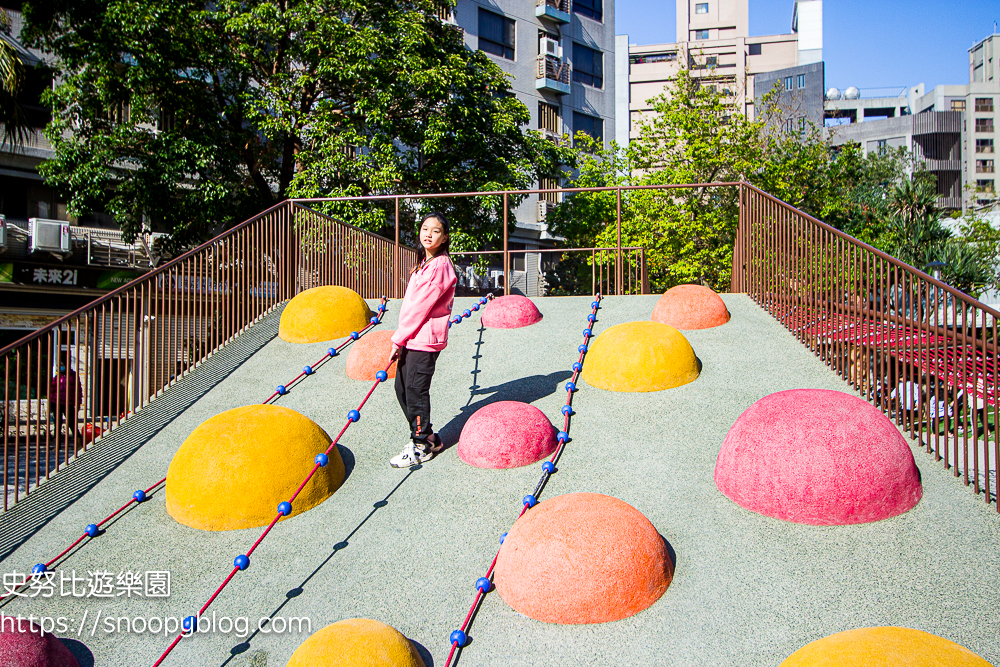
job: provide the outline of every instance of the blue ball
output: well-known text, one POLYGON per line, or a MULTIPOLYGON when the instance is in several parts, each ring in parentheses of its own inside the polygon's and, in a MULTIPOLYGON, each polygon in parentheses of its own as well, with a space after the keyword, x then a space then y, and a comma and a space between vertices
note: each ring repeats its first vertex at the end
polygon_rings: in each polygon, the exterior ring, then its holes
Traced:
POLYGON ((491 590, 492 586, 492 582, 488 578, 484 577, 480 577, 476 582, 475 587, 480 591, 485 594, 491 590))
POLYGON ((250 562, 248 556, 244 555, 238 555, 234 560, 234 567, 235 567, 242 571, 248 568, 250 562))
POLYGON ((502 545, 507 535, 506 531, 505 533, 502 534, 500 538, 500 544, 502 545))
POLYGON ((542 466, 544 472, 552 475, 555 471, 555 465, 550 461, 545 461, 542 466))
POLYGON ((579 362, 575 362, 572 367, 572 371, 573 370, 577 372, 581 372, 582 370, 582 364, 579 362))
POLYGON ((357 422, 360 418, 360 414, 358 410, 351 410, 348 414, 348 420, 352 422, 357 422))
POLYGON ((585 344, 579 346, 578 351, 581 353, 586 353, 588 349, 587 345, 585 344))
POLYGON ((388 379, 388 375, 385 370, 380 370, 376 372, 376 378, 379 382, 383 382, 387 380, 388 379))
POLYGON ((352 331, 350 335, 351 339, 356 341, 359 337, 359 333, 355 331, 352 331))
POLYGON ((387 307, 383 304, 380 304, 377 309, 379 313, 380 312, 385 312, 386 308, 387 307))
POLYGON ((587 321, 592 323, 596 321, 596 315, 592 314, 591 314, 587 316, 587 321))
POLYGON ((454 323, 454 322, 450 320, 448 324, 448 328, 450 329, 454 323))
POLYGON ((471 316, 471 314, 470 310, 467 309, 463 311, 462 315, 467 318, 471 316))
POLYGON ((47 572, 48 570, 47 566, 43 563, 38 563, 32 567, 32 574, 41 574, 47 572))
POLYGON ((183 621, 182 626, 185 632, 191 633, 197 631, 197 618, 194 616, 187 616, 183 621))
POLYGON ((311 366, 308 365, 303 367, 303 371, 306 375, 310 375, 314 372, 311 366))
POLYGON ((375 325, 379 323, 378 317, 374 316, 370 318, 369 323, 373 325, 375 325))
POLYGON ((97 536, 99 533, 99 527, 95 524, 90 524, 86 526, 85 531, 88 536, 92 538, 97 536))
POLYGON ((334 357, 338 356, 339 352, 336 348, 329 348, 328 350, 328 354, 330 357, 334 357))
POLYGON ((561 431, 557 433, 557 441, 561 443, 565 443, 569 441, 569 435, 566 431, 561 431))
POLYGON ((137 502, 142 502, 146 499, 146 495, 145 491, 140 489, 140 490, 135 491, 133 495, 133 499, 137 502))
POLYGON ((538 502, 534 495, 529 494, 524 497, 522 502, 530 508, 534 507, 538 502))
POLYGON ((288 516, 292 511, 292 505, 288 501, 284 501, 279 504, 277 510, 280 515, 284 516, 288 516))
POLYGON ((322 467, 326 466, 328 464, 329 458, 327 454, 322 452, 317 454, 314 460, 314 463, 322 467))
POLYGON ((276 389, 276 393, 280 395, 284 395, 287 394, 287 390, 285 386, 283 385, 278 385, 276 389))
POLYGON ((566 416, 572 415, 573 411, 573 410, 571 406, 567 404, 568 405, 564 405, 561 409, 561 413, 566 416))
POLYGON ((480 304, 484 305, 487 303, 487 299, 486 297, 482 297, 479 301, 480 304))
POLYGON ((589 338, 592 334, 592 330, 588 328, 584 329, 582 333, 585 338, 589 338))
POLYGON ((571 392, 576 391, 576 388, 575 383, 571 382, 567 382, 565 386, 566 391, 571 392))
POLYGON ((474 311, 478 311, 480 307, 480 306, 478 303, 474 305, 471 310, 474 311))
POLYGON ((595 301, 591 303, 592 308, 599 308, 599 301, 595 301))
POLYGON ((455 318, 455 322, 456 324, 461 322, 463 318, 462 317, 461 315, 460 315, 455 318))
POLYGON ((450 638, 450 642, 460 647, 464 647, 467 642, 467 637, 465 633, 461 630, 456 630, 451 633, 450 638))

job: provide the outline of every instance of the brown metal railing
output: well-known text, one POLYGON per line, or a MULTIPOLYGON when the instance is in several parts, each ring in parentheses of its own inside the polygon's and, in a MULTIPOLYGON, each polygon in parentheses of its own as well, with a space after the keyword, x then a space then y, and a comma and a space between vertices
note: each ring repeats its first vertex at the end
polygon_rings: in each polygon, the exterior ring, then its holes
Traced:
POLYGON ((1000 453, 998 434, 998 385, 997 331, 999 312, 916 269, 813 218, 750 185, 742 183, 739 230, 734 251, 732 291, 748 293, 860 393, 923 443, 924 448, 991 502, 998 496, 996 471, 1000 453))
POLYGON ((4 511, 104 434, 114 428, 259 319, 303 289, 324 284, 347 285, 368 299, 393 291, 393 266, 405 271, 417 261, 415 251, 290 202, 283 202, 48 326, 0 350, 4 381, 0 411, 2 426, 4 511))
MULTIPOLYGON (((605 248, 548 248, 507 250, 508 256, 517 254, 532 255, 558 254, 561 258, 566 255, 583 254, 591 268, 591 283, 589 295, 600 293, 604 295, 613 294, 624 295, 649 294, 649 288, 645 251, 644 247, 622 247, 620 256, 616 247, 605 248)), ((451 253, 457 265, 462 257, 503 256, 505 252, 499 251, 467 251, 451 253)), ((523 272, 513 269, 510 280, 505 279, 504 285, 494 288, 504 288, 508 294, 512 288, 525 292, 524 286, 516 283, 519 273, 525 273, 529 270, 525 261, 526 267, 523 272)), ((528 296, 544 296, 544 287, 540 287, 537 294, 528 294, 528 296)), ((544 275, 540 262, 538 273, 540 282, 544 275)))

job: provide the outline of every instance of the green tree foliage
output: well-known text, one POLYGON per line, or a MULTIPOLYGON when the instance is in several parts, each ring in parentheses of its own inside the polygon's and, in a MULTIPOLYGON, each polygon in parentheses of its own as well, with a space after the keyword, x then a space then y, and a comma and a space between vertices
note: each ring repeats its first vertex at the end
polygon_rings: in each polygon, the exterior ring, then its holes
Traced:
MULTIPOLYGON (((57 156, 42 168, 47 181, 68 193, 70 212, 77 214, 103 208, 116 217, 130 236, 151 224, 172 231, 175 244, 188 244, 289 196, 328 196, 484 190, 526 187, 540 176, 552 174, 571 155, 521 128, 530 119, 527 109, 510 95, 508 77, 483 53, 467 50, 459 31, 438 19, 440 0, 165 0, 40 0, 27 4, 25 14, 33 43, 57 56, 61 82, 50 98, 54 118, 47 132, 57 156)), ((454 215, 457 239, 495 235, 497 198, 484 202, 441 202, 454 215)), ((330 206, 325 210, 374 231, 385 225, 390 208, 330 206)))
POLYGON ((27 73, 27 66, 14 45, 11 36, 12 24, 10 16, 6 10, 0 9, 0 122, 4 125, 0 136, 0 145, 8 145, 16 148, 22 146, 27 139, 30 126, 27 115, 18 97, 24 84, 27 73))
MULTIPOLYGON (((573 187, 668 185, 747 181, 799 209, 921 269, 933 258, 948 263, 942 275, 956 287, 975 293, 997 278, 988 270, 1000 252, 989 224, 969 222, 957 237, 940 222, 933 180, 914 166, 905 150, 890 150, 865 154, 856 143, 832 148, 815 127, 793 134, 773 131, 777 91, 767 94, 756 121, 735 112, 718 92, 701 85, 682 68, 668 92, 650 101, 654 111, 641 123, 639 135, 626 150, 612 143, 608 149, 580 134, 581 151, 573 187)), ((646 248, 650 288, 659 292, 679 283, 701 283, 718 290, 728 289, 738 213, 738 188, 680 188, 668 190, 634 190, 622 192, 621 243, 646 248)), ((576 246, 616 246, 616 192, 575 194, 549 214, 550 228, 576 246)), ((589 279, 590 268, 577 262, 580 279, 589 279)))

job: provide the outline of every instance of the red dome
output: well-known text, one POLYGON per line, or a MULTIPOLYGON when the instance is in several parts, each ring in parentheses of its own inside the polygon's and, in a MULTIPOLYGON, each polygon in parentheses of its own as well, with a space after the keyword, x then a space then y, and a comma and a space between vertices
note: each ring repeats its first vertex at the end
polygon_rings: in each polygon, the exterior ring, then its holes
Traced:
POLYGON ((542 319, 542 315, 532 301, 526 297, 519 295, 510 295, 493 299, 487 306, 482 316, 482 325, 489 328, 502 328, 507 329, 525 327, 536 323, 542 319))
POLYGON ((79 667, 79 663, 66 646, 54 635, 47 632, 43 637, 40 628, 24 619, 23 624, 16 624, 12 632, 9 623, 0 632, 0 664, 4 667, 79 667))
MULTIPOLYGON (((396 330, 380 330, 378 331, 371 331, 363 335, 350 346, 346 363, 346 372, 349 377, 356 380, 374 381, 376 372, 385 368, 391 353, 392 345, 390 338, 396 330)), ((394 378, 396 373, 396 363, 394 362, 388 370, 388 378, 394 378)))
POLYGON ((459 457, 468 464, 482 468, 514 468, 534 463, 548 456, 557 448, 556 431, 546 416, 537 408, 529 404, 515 401, 500 401, 488 405, 476 411, 469 419, 463 428, 457 448, 459 457))

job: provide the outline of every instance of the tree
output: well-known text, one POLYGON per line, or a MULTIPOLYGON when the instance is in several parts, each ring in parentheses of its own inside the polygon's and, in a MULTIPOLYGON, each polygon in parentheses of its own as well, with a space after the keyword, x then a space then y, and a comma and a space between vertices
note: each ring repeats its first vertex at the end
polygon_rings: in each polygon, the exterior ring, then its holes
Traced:
MULTIPOLYGON (((49 183, 69 193, 69 209, 75 214, 104 208, 118 219, 129 238, 150 224, 171 231, 175 245, 186 245, 289 196, 329 196, 519 188, 555 171, 569 153, 522 129, 530 114, 510 93, 507 76, 484 54, 466 49, 460 31, 438 19, 439 0, 220 0, 211 4, 200 0, 40 0, 26 6, 27 31, 36 45, 56 55, 61 80, 50 99, 54 117, 47 132, 57 154, 42 170, 49 183)), ((455 201, 441 203, 455 213, 456 239, 495 235, 496 202, 455 201)), ((371 230, 385 225, 389 207, 327 206, 325 210, 371 230)))
POLYGON ((23 146, 28 136, 30 125, 27 115, 18 97, 26 78, 27 66, 11 40, 12 21, 6 10, 0 8, 0 121, 3 125, 2 135, 0 145, 7 145, 16 148, 23 146))

